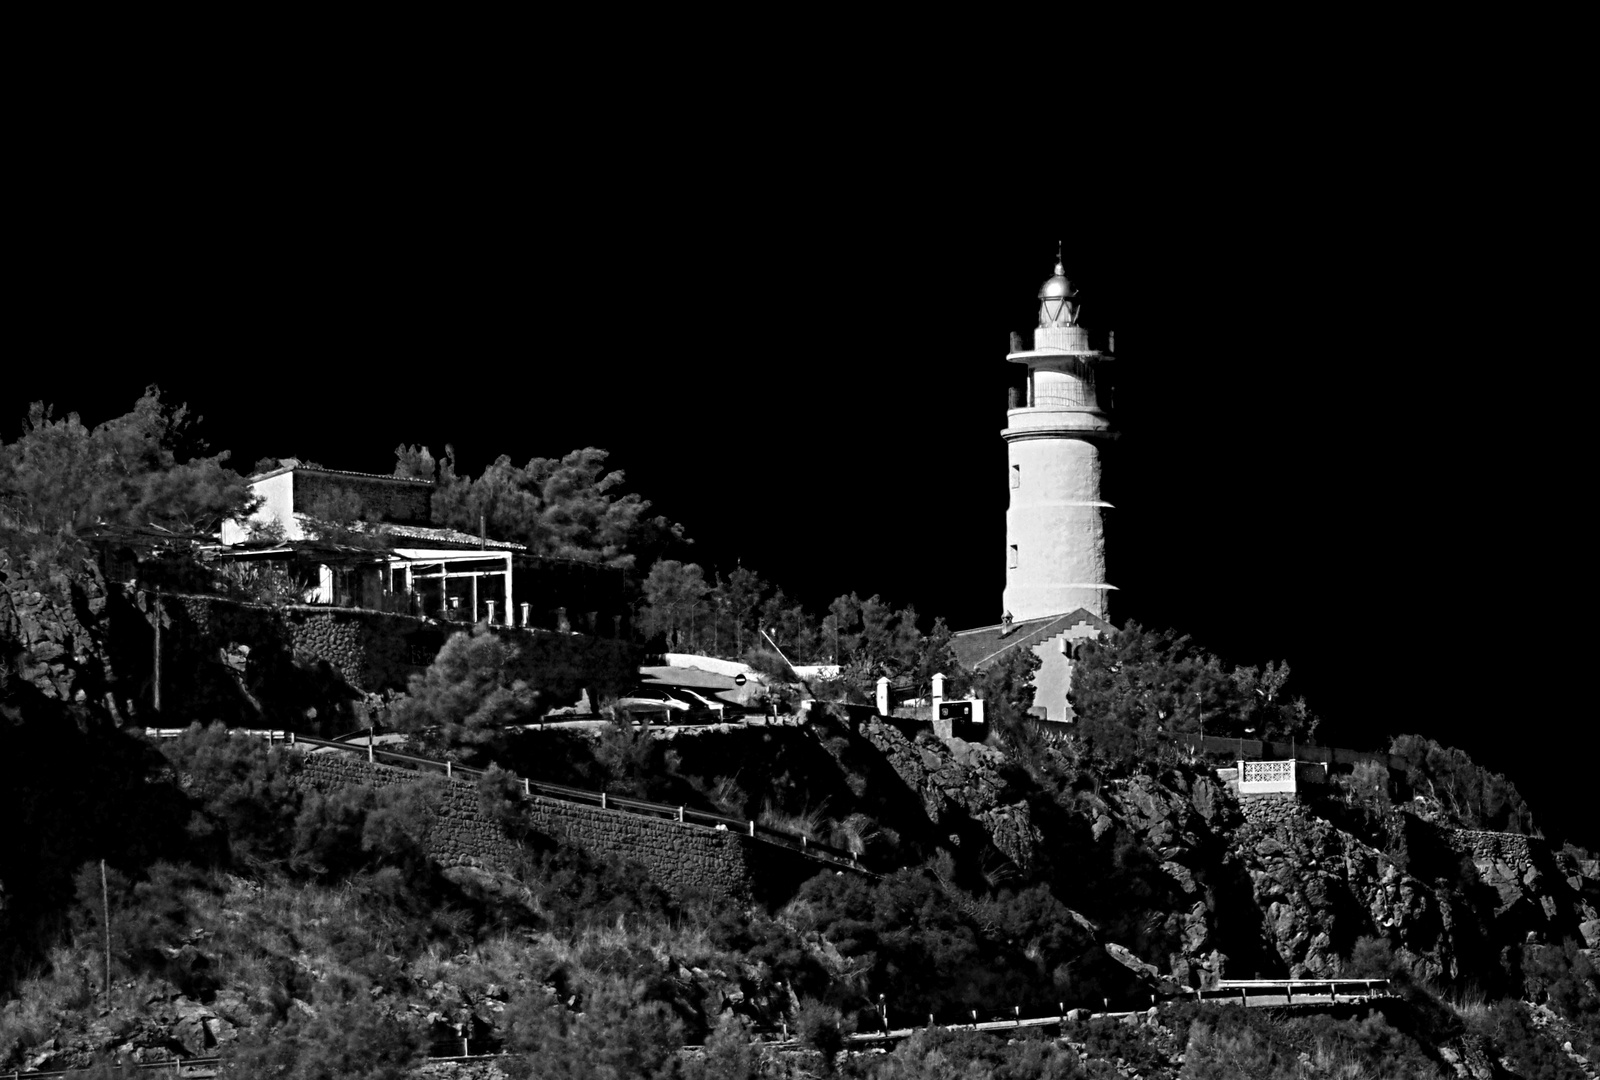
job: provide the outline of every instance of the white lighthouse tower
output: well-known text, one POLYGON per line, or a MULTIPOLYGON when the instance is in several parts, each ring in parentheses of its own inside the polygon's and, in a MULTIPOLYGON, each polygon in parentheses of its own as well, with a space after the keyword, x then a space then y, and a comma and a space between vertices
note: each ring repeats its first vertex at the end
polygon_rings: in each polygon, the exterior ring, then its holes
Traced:
POLYGON ((1111 332, 1091 332, 1079 326, 1079 295, 1065 275, 1059 248, 1055 271, 1040 290, 1039 322, 1031 350, 1011 352, 1006 360, 1027 366, 1026 398, 1021 407, 1008 410, 1008 424, 1002 433, 1008 448, 1010 502, 1007 514, 1007 575, 1003 601, 1007 620, 1024 621, 1085 609, 1102 620, 1108 618, 1108 594, 1114 587, 1106 581, 1105 518, 1111 507, 1101 493, 1103 450, 1116 435, 1110 418, 1107 366, 1114 358, 1111 332))

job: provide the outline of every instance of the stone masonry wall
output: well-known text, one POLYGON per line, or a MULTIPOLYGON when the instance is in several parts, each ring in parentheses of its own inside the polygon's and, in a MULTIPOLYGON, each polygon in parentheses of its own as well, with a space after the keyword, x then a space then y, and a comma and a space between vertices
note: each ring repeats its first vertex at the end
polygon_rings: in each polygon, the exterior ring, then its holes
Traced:
POLYGON ((1452 846, 1463 853, 1471 856, 1476 864, 1499 863, 1525 874, 1535 863, 1534 845, 1545 848, 1543 841, 1532 841, 1525 835, 1474 830, 1456 829, 1448 832, 1452 846))
POLYGON ((593 854, 614 856, 640 864, 652 880, 677 896, 692 891, 708 891, 743 903, 751 899, 756 885, 757 861, 765 852, 754 850, 768 846, 737 833, 536 797, 529 800, 529 813, 539 831, 560 837, 593 854))
MULTIPOLYGON (((195 594, 156 595, 148 590, 126 590, 113 625, 120 669, 143 710, 151 708, 151 675, 154 623, 162 624, 162 713, 171 726, 193 719, 254 723, 265 721, 298 726, 313 706, 332 731, 361 726, 347 706, 365 693, 405 690, 410 675, 423 671, 451 635, 470 628, 375 610, 292 604, 275 606, 195 594)), ((587 689, 595 700, 622 692, 636 677, 643 650, 629 641, 550 631, 496 628, 496 633, 519 650, 515 675, 538 687, 552 706, 573 702, 587 689)))
MULTIPOLYGON (((488 871, 506 872, 516 863, 520 848, 495 823, 481 816, 476 785, 463 782, 446 782, 440 786, 435 818, 426 840, 430 855, 445 867, 468 866, 488 871)), ((351 785, 384 788, 416 782, 421 778, 417 772, 365 761, 354 756, 335 752, 306 753, 300 781, 325 792, 351 785)))
MULTIPOLYGON (((534 796, 524 803, 535 832, 562 838, 594 856, 618 858, 640 864, 651 880, 677 896, 693 891, 705 891, 745 903, 757 892, 757 878, 799 858, 736 833, 534 796)), ((494 822, 480 816, 476 784, 457 780, 443 786, 437 817, 428 839, 430 853, 444 866, 468 866, 504 872, 516 863, 519 848, 494 822)), ((302 781, 324 790, 347 785, 391 786, 418 781, 417 772, 368 762, 350 754, 307 753, 302 781)))

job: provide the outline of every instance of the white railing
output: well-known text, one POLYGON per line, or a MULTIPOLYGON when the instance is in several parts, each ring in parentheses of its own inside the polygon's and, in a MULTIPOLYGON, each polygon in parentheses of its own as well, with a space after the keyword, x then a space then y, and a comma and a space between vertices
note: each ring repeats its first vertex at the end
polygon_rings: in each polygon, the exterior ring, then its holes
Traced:
POLYGON ((1291 793, 1296 791, 1294 760, 1266 761, 1241 761, 1239 763, 1239 795, 1287 792, 1291 793))

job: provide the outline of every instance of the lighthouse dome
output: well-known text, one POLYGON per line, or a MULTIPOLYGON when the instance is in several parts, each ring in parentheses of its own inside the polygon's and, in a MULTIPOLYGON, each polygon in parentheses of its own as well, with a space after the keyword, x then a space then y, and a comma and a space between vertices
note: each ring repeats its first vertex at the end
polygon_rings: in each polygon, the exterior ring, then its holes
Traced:
POLYGON ((1062 265, 1057 263, 1054 276, 1050 277, 1041 288, 1039 294, 1039 299, 1068 299, 1076 296, 1076 292, 1070 280, 1064 275, 1062 265))
POLYGON ((1064 272, 1064 266, 1058 245, 1058 253, 1053 276, 1046 280, 1038 294, 1041 303, 1039 324, 1040 328, 1074 327, 1078 324, 1079 306, 1076 290, 1064 272))

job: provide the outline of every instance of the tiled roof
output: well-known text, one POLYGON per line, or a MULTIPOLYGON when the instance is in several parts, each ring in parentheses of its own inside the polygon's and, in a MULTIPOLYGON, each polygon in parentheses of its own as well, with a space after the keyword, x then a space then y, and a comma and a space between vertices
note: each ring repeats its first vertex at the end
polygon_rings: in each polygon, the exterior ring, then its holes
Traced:
MULTIPOLYGON (((246 479, 251 482, 279 475, 288 472, 300 472, 342 476, 347 476, 406 484, 419 484, 431 487, 435 486, 434 481, 415 477, 403 477, 390 474, 377 474, 348 470, 341 470, 301 464, 297 462, 291 464, 281 464, 277 467, 260 473, 253 474, 246 479)), ((290 461, 294 459, 284 459, 290 461)))
POLYGON ((952 635, 951 648, 960 664, 969 671, 980 670, 1015 648, 1022 646, 1032 647, 1081 623, 1087 623, 1104 634, 1115 630, 1112 626, 1086 609, 1080 608, 1070 613, 1011 623, 1010 627, 1000 624, 958 632, 952 635))
MULTIPOLYGON (((376 527, 375 532, 391 538, 421 541, 428 544, 470 547, 480 547, 480 537, 456 529, 392 524, 387 523, 376 527)), ((481 542, 482 547, 497 550, 526 551, 526 545, 489 538, 481 542)), ((365 527, 360 531, 367 531, 372 527, 362 523, 365 527)))

